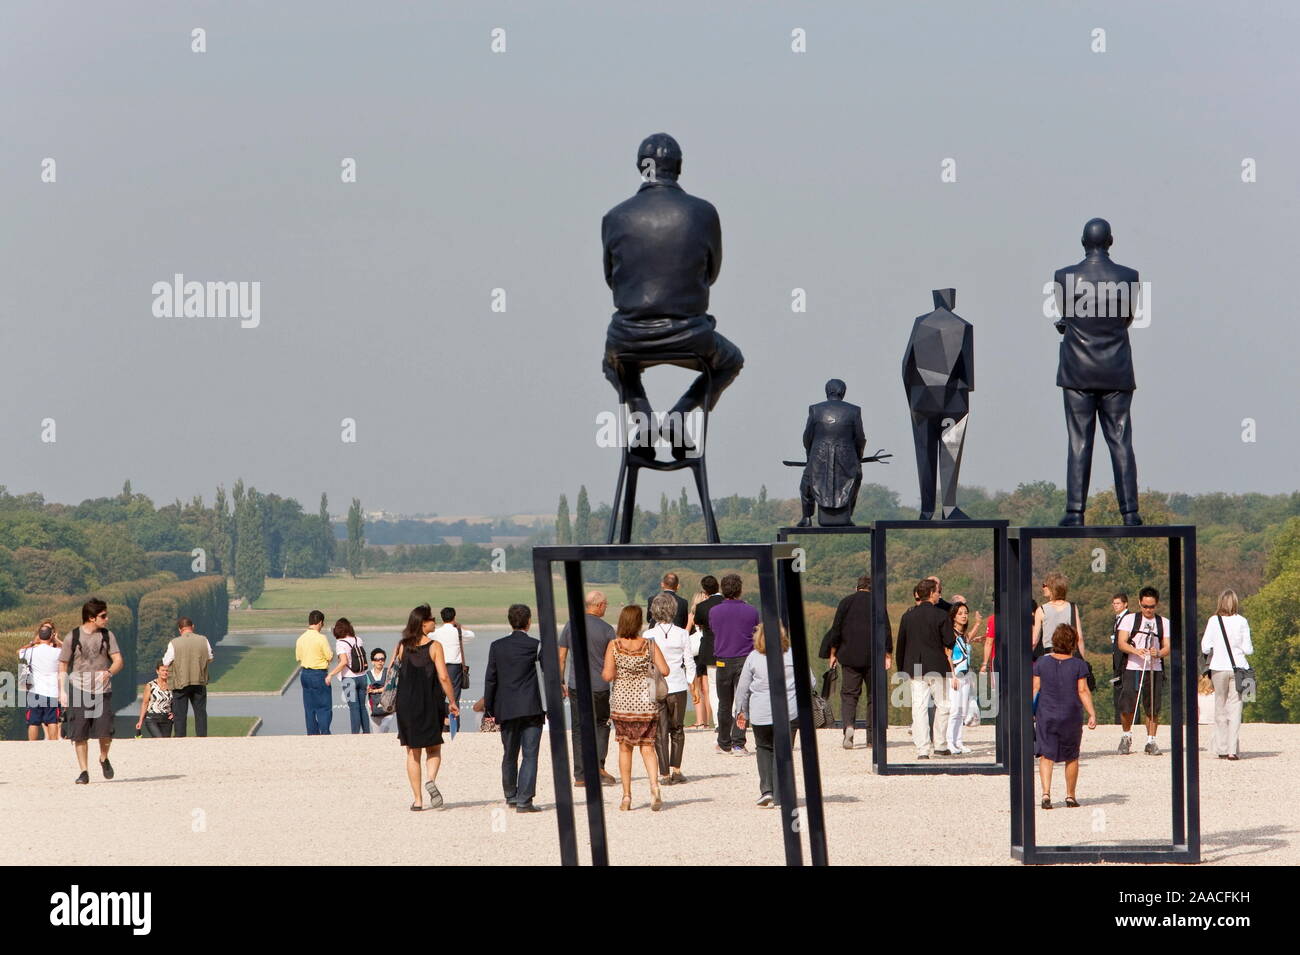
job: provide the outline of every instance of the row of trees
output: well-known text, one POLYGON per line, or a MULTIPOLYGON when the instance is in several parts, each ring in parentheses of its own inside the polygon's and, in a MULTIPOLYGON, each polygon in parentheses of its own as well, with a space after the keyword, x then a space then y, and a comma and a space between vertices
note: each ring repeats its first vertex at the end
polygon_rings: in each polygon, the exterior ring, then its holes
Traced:
MULTIPOLYGON (((298 501, 246 487, 240 478, 228 494, 224 485, 217 488, 211 507, 199 496, 158 507, 146 495, 134 493, 128 480, 117 496, 91 499, 74 506, 45 502, 41 494, 12 495, 0 485, 0 610, 18 605, 30 594, 80 594, 116 581, 135 579, 164 568, 186 578, 214 572, 234 577, 236 593, 252 601, 260 596, 266 578, 323 576, 335 562, 335 536, 324 492, 317 513, 307 513, 298 501)), ((348 517, 344 561, 354 575, 360 572, 364 551, 364 522, 359 500, 354 499, 348 517)))

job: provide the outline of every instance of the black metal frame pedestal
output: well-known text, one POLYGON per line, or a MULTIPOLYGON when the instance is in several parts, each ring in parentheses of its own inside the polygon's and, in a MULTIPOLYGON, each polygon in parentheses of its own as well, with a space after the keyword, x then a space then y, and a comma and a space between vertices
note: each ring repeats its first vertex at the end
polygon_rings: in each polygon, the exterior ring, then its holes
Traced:
MULTIPOLYGON (((553 564, 563 563, 571 634, 571 649, 578 700, 569 700, 579 724, 584 766, 598 766, 589 668, 577 663, 588 659, 582 568, 583 561, 755 561, 759 580, 760 618, 766 634, 777 634, 782 623, 777 587, 790 595, 789 634, 792 649, 805 790, 803 819, 798 814, 792 739, 788 732, 774 732, 776 783, 782 809, 779 813, 787 865, 802 865, 800 831, 807 831, 813 865, 827 865, 827 846, 821 784, 812 709, 812 692, 799 576, 793 569, 794 544, 667 544, 548 546, 532 550, 545 692, 548 713, 561 858, 562 865, 579 865, 567 737, 558 656, 553 564)), ((774 728, 790 725, 781 640, 768 639, 766 643, 774 728)), ((585 788, 593 865, 609 865, 608 845, 601 785, 585 788)))
MULTIPOLYGON (((777 540, 782 543, 788 542, 790 537, 806 535, 813 536, 871 535, 873 530, 872 525, 840 525, 826 526, 815 525, 806 527, 794 526, 782 527, 778 529, 777 540)), ((871 706, 869 701, 863 719, 855 721, 855 727, 866 727, 870 733, 871 706)), ((786 592, 782 589, 780 595, 780 607, 783 620, 788 619, 788 602, 786 592)), ((868 541, 865 557, 870 562, 870 542, 868 541)), ((867 687, 868 693, 872 692, 873 687, 867 687)))
POLYGON ((1002 679, 1002 651, 1008 580, 1007 565, 1009 520, 971 520, 958 521, 920 520, 876 521, 873 525, 871 566, 873 581, 873 660, 877 662, 872 675, 873 772, 880 775, 1002 775, 1009 772, 1007 753, 1007 698, 1006 681, 1002 679), (992 673, 996 684, 997 716, 995 727, 995 763, 991 765, 956 764, 932 759, 930 764, 889 764, 887 751, 888 685, 883 663, 886 648, 887 598, 887 535, 890 530, 992 530, 994 540, 994 614, 998 622, 997 646, 992 673))
POLYGON ((1196 539, 1194 526, 1170 526, 1144 526, 1026 527, 1013 530, 1009 539, 1010 605, 1006 618, 1000 618, 997 660, 1007 659, 1008 708, 1007 712, 1011 762, 1011 856, 1027 864, 1116 862, 1121 863, 1199 863, 1200 837, 1197 718, 1193 706, 1197 696, 1199 638, 1196 605, 1196 539), (1166 845, 1040 846, 1036 844, 1035 763, 1033 753, 1031 619, 1025 614, 1032 598, 1033 544, 1037 540, 1140 539, 1167 539, 1169 551, 1171 653, 1167 661, 1171 691, 1170 764, 1172 779, 1172 840, 1166 845))

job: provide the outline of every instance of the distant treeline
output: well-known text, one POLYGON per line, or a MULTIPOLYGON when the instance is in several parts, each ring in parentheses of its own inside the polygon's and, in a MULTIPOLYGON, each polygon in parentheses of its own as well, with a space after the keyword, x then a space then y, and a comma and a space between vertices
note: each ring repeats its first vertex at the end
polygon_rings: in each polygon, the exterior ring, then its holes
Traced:
MULTIPOLYGON (((504 518, 493 521, 471 523, 462 519, 454 522, 429 521, 405 519, 396 521, 368 521, 365 526, 366 543, 372 545, 400 545, 427 546, 444 544, 444 537, 458 537, 465 543, 490 543, 493 537, 527 537, 533 534, 535 529, 504 518)), ((338 521, 334 527, 335 540, 347 540, 346 524, 338 521)))

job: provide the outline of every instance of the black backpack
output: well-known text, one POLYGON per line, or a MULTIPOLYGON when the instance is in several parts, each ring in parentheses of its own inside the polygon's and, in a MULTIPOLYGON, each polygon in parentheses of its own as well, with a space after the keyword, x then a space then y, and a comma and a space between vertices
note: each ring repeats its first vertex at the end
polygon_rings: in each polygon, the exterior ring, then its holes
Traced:
POLYGON ((364 673, 368 668, 365 658, 364 651, 364 647, 360 638, 354 635, 349 645, 349 668, 352 673, 364 673))
MULTIPOLYGON (((72 635, 71 646, 69 657, 70 661, 75 660, 76 653, 80 645, 81 627, 79 626, 74 628, 72 635)), ((100 649, 103 654, 110 659, 111 666, 111 655, 109 647, 108 632, 105 630, 101 630, 101 645, 100 649)))

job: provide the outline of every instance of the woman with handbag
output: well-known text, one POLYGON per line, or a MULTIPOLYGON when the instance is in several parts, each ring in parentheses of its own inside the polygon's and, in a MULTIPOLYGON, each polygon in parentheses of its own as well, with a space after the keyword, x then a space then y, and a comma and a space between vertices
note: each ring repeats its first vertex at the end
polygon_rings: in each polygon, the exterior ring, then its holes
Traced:
POLYGON ((1215 615, 1207 623, 1201 646, 1202 652, 1210 655, 1209 669, 1215 697, 1215 721, 1214 744, 1219 759, 1239 760, 1239 737, 1243 703, 1242 691, 1253 697, 1254 671, 1250 669, 1248 657, 1253 651, 1248 621, 1239 614, 1239 601, 1235 591, 1228 589, 1220 594, 1215 615))
POLYGON ((616 638, 607 646, 602 678, 611 683, 610 714, 619 748, 619 764, 623 793, 619 809, 627 812, 631 807, 631 772, 633 749, 639 747, 651 787, 652 798, 651 809, 657 812, 662 806, 655 747, 658 729, 659 711, 667 692, 666 678, 669 668, 659 647, 642 636, 643 616, 640 606, 628 605, 621 611, 616 629, 616 638))
POLYGON ((435 783, 441 763, 442 727, 444 714, 459 715, 441 644, 429 635, 436 625, 431 608, 426 604, 412 609, 394 656, 396 687, 395 704, 399 741, 407 750, 406 769, 415 801, 410 807, 413 812, 423 809, 420 757, 423 750, 427 775, 425 787, 430 797, 430 809, 441 809, 445 800, 435 783))
POLYGON ((374 733, 395 732, 395 713, 386 712, 378 705, 388 679, 387 655, 383 649, 377 648, 371 652, 371 665, 365 674, 367 705, 374 733))
POLYGON ((676 602, 670 594, 660 594, 651 601, 650 609, 656 623, 645 633, 653 641, 668 665, 667 682, 667 694, 660 712, 656 746, 660 785, 668 785, 687 782, 681 771, 685 737, 684 723, 688 690, 695 678, 695 664, 687 631, 673 624, 676 602))

